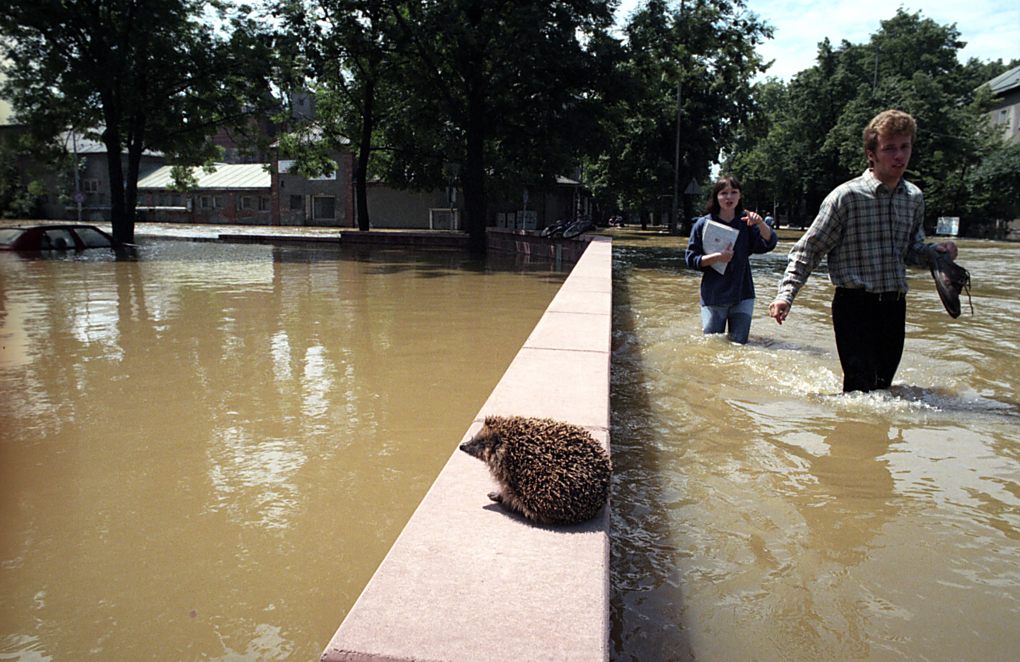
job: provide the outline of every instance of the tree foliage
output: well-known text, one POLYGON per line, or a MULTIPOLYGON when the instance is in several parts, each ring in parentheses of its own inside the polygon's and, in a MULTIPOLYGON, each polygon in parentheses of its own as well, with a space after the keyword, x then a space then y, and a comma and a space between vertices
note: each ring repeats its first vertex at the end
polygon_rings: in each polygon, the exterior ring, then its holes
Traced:
POLYGON ((227 34, 213 27, 209 12, 215 7, 203 0, 8 0, 0 19, 0 41, 6 61, 3 93, 11 100, 19 119, 30 124, 36 138, 51 138, 68 129, 95 130, 107 149, 113 234, 125 242, 133 239, 139 163, 144 150, 161 151, 183 165, 205 162, 213 153, 207 138, 224 126, 247 124, 246 108, 264 99, 262 81, 270 59, 254 22, 244 12, 233 15, 227 34))
POLYGON ((13 140, 0 142, 0 218, 9 219, 20 219, 39 218, 41 210, 41 192, 38 182, 25 182, 18 167, 18 150, 13 140))
POLYGON ((1001 144, 992 150, 978 166, 968 174, 967 183, 971 191, 969 214, 975 221, 987 223, 996 219, 1013 219, 1020 218, 1020 145, 1009 145, 1001 144))
POLYGON ((867 167, 861 135, 869 120, 884 109, 895 108, 911 113, 919 123, 908 178, 924 189, 928 226, 934 227, 937 216, 973 217, 975 173, 989 156, 1000 151, 1001 141, 991 131, 985 114, 994 101, 982 84, 1008 68, 1001 63, 958 62, 958 52, 964 45, 954 24, 946 26, 900 8, 892 18, 884 21, 866 44, 844 42, 836 49, 827 40, 820 44, 815 66, 796 75, 787 86, 778 80, 757 84, 755 98, 765 95, 776 101, 756 108, 751 125, 768 126, 767 132, 747 133, 725 165, 744 179, 746 196, 782 207, 792 224, 805 225, 812 219, 825 195, 840 183, 858 175, 867 167))
MULTIPOLYGON (((374 173, 394 187, 422 191, 447 187, 454 172, 464 195, 466 223, 475 251, 484 246, 488 190, 519 193, 522 186, 550 181, 557 175, 572 172, 581 155, 598 143, 605 85, 615 42, 605 34, 613 19, 608 0, 448 0, 441 2, 414 0, 293 0, 282 7, 286 33, 298 38, 304 63, 303 71, 319 102, 315 124, 325 138, 325 145, 347 140, 358 150, 359 219, 367 230, 364 183, 374 173)), ((314 145, 288 145, 309 167, 315 162, 314 145)))
POLYGON ((570 173, 581 155, 600 135, 601 100, 605 95, 602 65, 613 47, 605 33, 613 21, 609 0, 453 0, 442 1, 386 0, 398 29, 393 43, 401 58, 402 107, 385 126, 385 140, 388 150, 384 173, 388 182, 421 190, 445 185, 444 163, 458 164, 468 232, 473 249, 481 250, 484 240, 488 188, 505 189, 550 181, 558 174, 570 173))
POLYGON ((281 137, 281 148, 296 161, 297 170, 312 175, 327 174, 326 170, 335 167, 331 155, 348 144, 356 151, 355 192, 359 229, 370 229, 366 190, 373 154, 381 148, 379 124, 398 107, 399 66, 392 53, 394 22, 387 7, 373 0, 290 0, 281 4, 275 12, 283 20, 279 42, 288 46, 282 49, 277 79, 282 88, 309 89, 314 93, 316 101, 315 117, 296 124, 294 131, 281 137))
POLYGON ((599 159, 592 163, 588 173, 597 195, 612 198, 619 208, 652 210, 661 208, 664 199, 671 198, 677 179, 684 188, 691 179, 704 181, 722 149, 728 148, 752 114, 751 83, 754 77, 768 68, 754 48, 772 35, 772 29, 738 1, 716 0, 671 5, 663 0, 650 0, 633 14, 625 29, 626 59, 622 66, 629 82, 619 87, 616 101, 623 105, 616 130, 599 159), (680 131, 680 163, 677 177, 677 140, 678 106, 680 131))

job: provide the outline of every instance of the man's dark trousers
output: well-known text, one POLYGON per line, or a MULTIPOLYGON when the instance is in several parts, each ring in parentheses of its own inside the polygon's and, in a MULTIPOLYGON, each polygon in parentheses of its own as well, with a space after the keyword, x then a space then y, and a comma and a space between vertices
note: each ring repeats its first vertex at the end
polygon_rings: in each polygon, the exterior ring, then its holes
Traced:
POLYGON ((891 384, 901 358, 904 345, 906 303, 904 294, 899 292, 869 293, 862 289, 837 288, 832 303, 832 316, 838 353, 844 374, 843 392, 860 391, 867 392, 878 389, 887 389, 891 384))

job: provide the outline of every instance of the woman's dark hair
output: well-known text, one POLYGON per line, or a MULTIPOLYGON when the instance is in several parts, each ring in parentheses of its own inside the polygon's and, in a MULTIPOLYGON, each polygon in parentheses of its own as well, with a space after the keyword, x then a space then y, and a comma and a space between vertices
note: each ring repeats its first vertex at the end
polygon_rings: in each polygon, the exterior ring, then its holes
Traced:
MULTIPOLYGON (((735 190, 742 192, 741 186, 738 180, 732 175, 723 175, 718 178, 712 189, 711 195, 707 203, 706 208, 709 213, 714 215, 718 215, 721 209, 718 201, 718 193, 728 185, 735 190)), ((742 197, 735 210, 735 217, 740 218, 744 210, 742 197)))

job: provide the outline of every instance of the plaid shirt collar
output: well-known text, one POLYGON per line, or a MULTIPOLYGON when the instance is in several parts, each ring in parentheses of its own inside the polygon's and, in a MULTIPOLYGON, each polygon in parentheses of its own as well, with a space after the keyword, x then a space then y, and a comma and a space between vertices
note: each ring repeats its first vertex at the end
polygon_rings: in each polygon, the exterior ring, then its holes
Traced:
POLYGON ((901 176, 896 185, 891 191, 879 180, 875 176, 872 169, 869 168, 861 175, 867 183, 867 187, 877 195, 884 191, 888 192, 892 194, 902 193, 906 191, 905 181, 901 176))

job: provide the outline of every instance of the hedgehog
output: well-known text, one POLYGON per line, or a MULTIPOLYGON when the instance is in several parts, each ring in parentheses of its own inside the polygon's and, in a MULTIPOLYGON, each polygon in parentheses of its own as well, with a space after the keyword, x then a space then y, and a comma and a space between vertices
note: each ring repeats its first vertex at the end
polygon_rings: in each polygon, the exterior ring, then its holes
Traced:
POLYGON ((584 429, 576 425, 550 419, 494 416, 487 416, 481 430, 469 440, 459 445, 461 450, 483 461, 501 490, 489 493, 488 497, 510 512, 519 514, 539 524, 571 524, 583 522, 596 516, 606 504, 610 491, 611 461, 603 446, 584 429))

